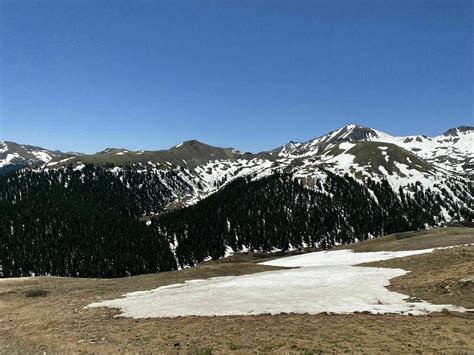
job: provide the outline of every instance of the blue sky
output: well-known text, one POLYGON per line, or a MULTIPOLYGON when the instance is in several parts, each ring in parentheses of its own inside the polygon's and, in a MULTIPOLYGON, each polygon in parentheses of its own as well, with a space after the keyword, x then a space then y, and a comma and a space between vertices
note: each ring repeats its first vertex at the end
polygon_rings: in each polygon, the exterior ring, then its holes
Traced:
POLYGON ((32 1, 1 0, 0 5, 0 140, 11 140, 55 149, 94 152, 109 147, 125 147, 131 149, 163 149, 187 139, 197 139, 210 144, 255 151, 273 148, 290 140, 304 141, 348 123, 355 123, 380 129, 396 135, 418 134, 437 135, 451 127, 473 123, 473 1, 390 1, 325 0, 303 1, 174 1, 66 0, 32 1))

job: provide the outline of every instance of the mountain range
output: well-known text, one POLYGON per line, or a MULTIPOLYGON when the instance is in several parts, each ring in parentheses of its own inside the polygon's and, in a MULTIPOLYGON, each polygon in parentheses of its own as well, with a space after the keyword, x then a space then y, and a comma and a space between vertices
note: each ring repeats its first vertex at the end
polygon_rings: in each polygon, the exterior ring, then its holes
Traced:
POLYGON ((394 137, 380 131, 356 125, 348 125, 320 137, 303 143, 290 142, 273 150, 257 153, 242 153, 235 149, 214 147, 194 140, 183 142, 167 150, 144 151, 110 148, 95 154, 63 153, 33 146, 4 142, 0 143, 0 259, 4 276, 45 275, 97 277, 115 277, 171 270, 245 251, 270 252, 309 248, 327 249, 342 243, 351 243, 392 233, 429 228, 456 221, 472 221, 474 217, 473 144, 474 128, 465 126, 452 129, 437 137, 429 138, 424 136, 394 137))
POLYGON ((159 173, 167 171, 175 172, 190 187, 179 192, 173 192, 174 199, 168 203, 173 206, 179 206, 191 204, 211 194, 233 179, 249 175, 256 177, 266 176, 276 171, 286 171, 311 185, 312 179, 324 175, 323 169, 339 174, 347 174, 361 181, 369 177, 378 181, 385 178, 395 190, 417 180, 425 187, 443 186, 444 180, 454 177, 470 179, 474 174, 474 127, 464 126, 450 129, 441 135, 432 138, 423 135, 396 137, 381 131, 351 124, 304 143, 290 142, 273 150, 256 153, 243 153, 233 148, 223 148, 211 146, 195 140, 185 141, 167 150, 149 151, 134 151, 116 148, 109 148, 95 154, 65 153, 28 145, 22 145, 8 141, 0 142, 0 174, 24 168, 37 169, 59 169, 69 165, 80 170, 86 163, 98 166, 108 166, 112 169, 127 169, 159 173))

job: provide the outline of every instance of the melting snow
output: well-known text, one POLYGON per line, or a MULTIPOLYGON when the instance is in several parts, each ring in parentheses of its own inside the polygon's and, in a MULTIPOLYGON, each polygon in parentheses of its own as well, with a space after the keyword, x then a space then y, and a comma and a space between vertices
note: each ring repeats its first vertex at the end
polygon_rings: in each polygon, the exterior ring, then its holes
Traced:
POLYGON ((48 163, 47 166, 51 166, 59 164, 65 162, 69 160, 74 159, 74 157, 68 157, 70 158, 61 159, 63 160, 48 163))
POLYGON ((40 151, 31 151, 31 154, 35 156, 38 159, 46 163, 50 161, 51 161, 52 157, 48 154, 46 152, 40 151))
POLYGON ((357 144, 355 144, 348 142, 343 142, 339 144, 339 148, 342 149, 346 150, 346 151, 350 149, 356 145, 357 144))
POLYGON ((295 269, 280 270, 240 276, 219 277, 202 280, 191 280, 184 283, 165 286, 152 290, 129 293, 123 298, 90 304, 85 308, 104 307, 120 308, 122 316, 137 318, 190 316, 278 314, 279 313, 304 313, 315 314, 325 312, 342 314, 357 312, 411 314, 417 315, 444 310, 467 311, 463 307, 448 305, 436 305, 425 302, 409 302, 406 295, 389 291, 386 287, 392 278, 406 274, 406 270, 369 267, 357 267, 352 265, 360 263, 431 252, 433 249, 413 251, 392 252, 353 253, 349 250, 318 252, 279 259, 263 263, 267 265, 286 267, 300 267, 295 269))
POLYGON ((0 167, 6 166, 7 164, 11 164, 10 163, 13 159, 21 157, 16 153, 10 153, 12 154, 7 154, 6 158, 2 160, 0 160, 0 167))

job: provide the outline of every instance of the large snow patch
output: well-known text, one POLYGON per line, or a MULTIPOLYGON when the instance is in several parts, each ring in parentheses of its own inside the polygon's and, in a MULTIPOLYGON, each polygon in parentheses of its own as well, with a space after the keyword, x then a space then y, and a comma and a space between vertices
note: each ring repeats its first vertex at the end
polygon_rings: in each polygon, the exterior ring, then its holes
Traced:
POLYGON ((267 265, 299 268, 264 272, 250 275, 221 277, 202 280, 192 280, 184 283, 165 286, 149 291, 140 291, 126 294, 123 298, 94 303, 86 307, 109 307, 121 309, 121 316, 137 318, 191 316, 279 314, 277 313, 305 313, 314 314, 326 312, 340 314, 358 312, 409 314, 417 315, 444 310, 467 311, 463 307, 448 305, 436 305, 425 302, 410 302, 407 295, 389 291, 386 287, 392 278, 406 274, 406 270, 396 269, 351 266, 360 263, 431 252, 433 249, 415 251, 355 253, 349 250, 318 252, 278 259, 263 263, 267 265))

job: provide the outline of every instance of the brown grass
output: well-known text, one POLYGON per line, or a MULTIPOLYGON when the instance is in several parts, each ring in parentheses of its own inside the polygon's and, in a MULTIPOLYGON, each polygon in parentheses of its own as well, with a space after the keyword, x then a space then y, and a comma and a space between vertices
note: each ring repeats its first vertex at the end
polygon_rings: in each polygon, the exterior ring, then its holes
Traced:
POLYGON ((431 253, 364 264, 366 266, 371 266, 391 268, 402 268, 411 272, 404 276, 395 278, 391 280, 390 290, 396 291, 438 304, 453 304, 462 306, 470 309, 474 309, 474 246, 462 246, 449 249, 438 250, 431 253))
MULTIPOLYGON (((129 318, 115 318, 118 311, 105 308, 84 309, 84 305, 104 299, 116 298, 127 292, 150 289, 186 280, 218 276, 246 274, 274 269, 270 267, 255 264, 262 259, 254 254, 237 256, 225 261, 205 263, 194 268, 180 271, 118 279, 82 279, 47 277, 0 280, 0 353, 26 353, 46 351, 50 353, 81 352, 111 353, 120 352, 179 352, 200 353, 237 351, 242 352, 273 352, 278 351, 301 352, 414 352, 418 351, 459 353, 472 351, 474 347, 474 318, 473 314, 445 313, 417 316, 355 314, 351 315, 303 315, 285 314, 276 316, 190 317, 134 320, 129 318), (44 297, 26 297, 29 291, 45 290, 48 294, 44 297)), ((423 293, 431 287, 438 288, 438 282, 453 282, 472 271, 472 247, 464 255, 462 249, 456 249, 384 262, 386 267, 403 267, 414 271, 408 275, 394 280, 392 288, 421 298, 430 297, 433 302, 446 303, 448 299, 435 293, 423 293)), ((464 305, 472 304, 472 296, 453 290, 452 300, 464 305)), ((439 232, 432 232, 433 242, 438 244, 439 232)), ((410 244, 425 245, 424 241, 412 239, 410 244)), ((463 233, 445 237, 453 241, 463 233)), ((415 238, 424 239, 426 235, 422 235, 415 238)))
POLYGON ((474 243, 474 228, 454 227, 443 228, 426 230, 397 233, 359 243, 351 244, 338 247, 338 249, 351 249, 357 252, 388 251, 393 251, 416 250, 474 243))
POLYGON ((25 296, 28 297, 46 297, 49 293, 49 291, 41 289, 31 289, 33 290, 29 290, 25 291, 25 296))

